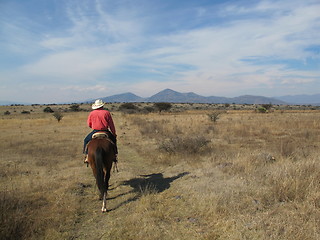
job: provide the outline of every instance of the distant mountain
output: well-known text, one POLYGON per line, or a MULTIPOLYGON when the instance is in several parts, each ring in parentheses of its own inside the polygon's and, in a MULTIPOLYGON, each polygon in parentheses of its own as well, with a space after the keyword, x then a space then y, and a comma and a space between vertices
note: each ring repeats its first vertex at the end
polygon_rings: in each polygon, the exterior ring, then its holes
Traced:
POLYGON ((185 103, 205 102, 207 102, 206 98, 204 97, 191 92, 187 93, 183 93, 177 92, 173 90, 169 89, 166 89, 146 99, 147 102, 166 102, 185 103))
POLYGON ((320 94, 315 94, 313 95, 289 95, 277 97, 274 98, 290 103, 291 104, 307 104, 316 105, 320 105, 320 94))
POLYGON ((245 95, 237 97, 233 98, 229 98, 233 101, 232 102, 240 104, 269 104, 269 103, 281 105, 283 104, 287 104, 286 102, 273 98, 271 98, 260 96, 245 95))
MULTIPOLYGON (((141 97, 129 92, 106 97, 103 97, 102 100, 106 102, 160 102, 183 103, 222 103, 249 104, 269 104, 286 105, 290 104, 303 105, 316 105, 320 106, 320 94, 308 95, 291 95, 274 97, 270 98, 270 97, 259 96, 245 95, 232 98, 213 96, 205 97, 192 92, 185 93, 181 93, 170 89, 166 89, 150 97, 144 98, 141 97)), ((31 105, 26 103, 21 103, 6 101, 0 101, 0 105, 7 105, 16 104, 31 105)), ((95 99, 83 101, 92 103, 95 99)))
POLYGON ((124 94, 120 94, 107 97, 102 98, 103 101, 106 102, 144 102, 145 100, 145 99, 136 95, 132 93, 122 93, 124 94))
POLYGON ((161 102, 184 103, 225 103, 248 104, 262 104, 266 103, 266 104, 270 103, 275 104, 287 104, 286 102, 273 98, 264 97, 260 96, 256 96, 246 95, 233 98, 219 97, 214 96, 206 97, 196 94, 192 92, 186 93, 181 93, 170 89, 166 89, 152 96, 147 98, 143 98, 136 95, 132 93, 126 93, 102 98, 103 101, 108 102, 161 102))

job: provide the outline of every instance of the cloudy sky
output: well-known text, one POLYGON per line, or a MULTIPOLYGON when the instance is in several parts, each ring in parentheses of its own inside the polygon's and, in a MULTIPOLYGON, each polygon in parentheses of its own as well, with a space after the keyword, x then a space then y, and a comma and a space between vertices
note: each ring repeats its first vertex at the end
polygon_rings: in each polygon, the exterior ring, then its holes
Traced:
POLYGON ((126 92, 131 92, 143 97, 148 97, 166 88, 170 88, 180 92, 194 92, 201 95, 233 97, 246 94, 268 96, 276 96, 296 94, 313 94, 320 93, 320 0, 149 0, 0 0, 0 100, 34 103, 54 103, 75 101, 108 96, 126 92))

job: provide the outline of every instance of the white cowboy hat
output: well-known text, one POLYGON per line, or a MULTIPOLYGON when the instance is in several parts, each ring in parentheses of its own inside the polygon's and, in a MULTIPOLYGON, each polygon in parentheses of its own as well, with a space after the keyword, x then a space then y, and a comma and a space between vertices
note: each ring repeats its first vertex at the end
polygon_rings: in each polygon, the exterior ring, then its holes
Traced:
POLYGON ((105 103, 100 99, 98 99, 98 101, 97 99, 93 105, 92 103, 92 109, 97 109, 103 107, 105 103))

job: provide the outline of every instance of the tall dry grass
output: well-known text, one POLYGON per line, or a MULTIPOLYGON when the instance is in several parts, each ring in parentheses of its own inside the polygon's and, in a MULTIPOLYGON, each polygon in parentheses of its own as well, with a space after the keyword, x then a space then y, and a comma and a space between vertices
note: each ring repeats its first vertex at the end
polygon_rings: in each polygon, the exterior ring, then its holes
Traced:
POLYGON ((320 115, 319 111, 285 111, 262 114, 251 111, 230 111, 222 113, 215 122, 209 118, 210 111, 192 110, 169 113, 131 114, 113 113, 118 132, 120 173, 112 174, 108 205, 109 212, 103 216, 100 212, 100 204, 91 171, 82 165, 82 140, 89 130, 86 126, 87 112, 65 113, 59 124, 52 115, 42 113, 39 105, 29 115, 14 114, 0 118, 1 141, 0 154, 0 209, 1 239, 320 239, 320 168, 319 153, 320 115))
POLYGON ((191 182, 184 182, 189 186, 180 186, 191 194, 187 197, 195 214, 201 216, 204 232, 199 239, 318 239, 320 232, 320 165, 319 156, 320 116, 319 112, 307 112, 303 113, 291 112, 276 112, 269 114, 235 112, 223 113, 215 124, 206 117, 206 113, 200 114, 189 113, 140 116, 130 116, 132 123, 140 128, 141 140, 146 149, 155 144, 162 148, 162 141, 167 141, 171 148, 175 147, 175 138, 185 139, 191 136, 201 136, 211 143, 204 153, 199 146, 197 155, 187 149, 172 156, 173 151, 144 153, 156 163, 179 165, 186 163, 197 172, 191 182), (222 175, 222 180, 215 181, 215 175, 222 175))
POLYGON ((46 237, 49 239, 65 238, 68 234, 69 228, 73 221, 73 216, 76 212, 77 204, 78 200, 72 196, 75 194, 73 189, 79 179, 77 175, 78 170, 75 161, 80 161, 81 151, 81 142, 79 138, 79 131, 84 134, 84 129, 78 128, 74 126, 74 119, 79 117, 79 115, 69 113, 59 124, 51 114, 44 114, 40 113, 26 116, 10 116, 0 119, 1 137, 0 165, 1 199, 1 216, 0 220, 1 232, 1 239, 42 239, 46 237))

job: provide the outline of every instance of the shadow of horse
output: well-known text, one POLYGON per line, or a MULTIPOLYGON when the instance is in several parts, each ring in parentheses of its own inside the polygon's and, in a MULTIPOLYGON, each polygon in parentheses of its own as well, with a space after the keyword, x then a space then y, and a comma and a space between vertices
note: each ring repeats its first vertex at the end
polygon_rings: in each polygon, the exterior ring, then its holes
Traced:
POLYGON ((152 193, 160 193, 170 188, 172 182, 190 173, 188 172, 184 172, 174 176, 165 178, 162 173, 155 173, 147 175, 142 175, 141 174, 139 178, 134 178, 127 181, 125 181, 120 185, 129 186, 133 189, 132 190, 128 192, 120 194, 118 196, 110 198, 108 199, 115 199, 122 196, 132 193, 135 193, 135 196, 128 199, 120 204, 114 208, 109 210, 110 211, 115 210, 120 207, 131 202, 138 200, 141 196, 152 193))

